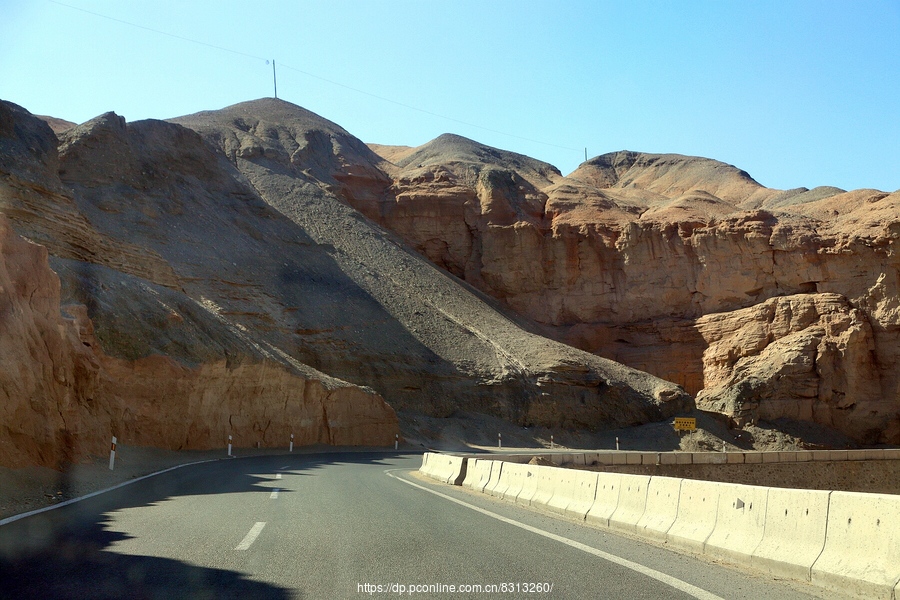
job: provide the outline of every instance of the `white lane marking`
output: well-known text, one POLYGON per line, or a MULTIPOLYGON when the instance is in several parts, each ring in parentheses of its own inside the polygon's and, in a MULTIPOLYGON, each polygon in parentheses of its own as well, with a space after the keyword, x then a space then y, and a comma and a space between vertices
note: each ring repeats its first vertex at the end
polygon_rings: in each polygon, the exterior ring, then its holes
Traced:
POLYGON ((275 479, 278 480, 282 479, 282 475, 281 473, 277 473, 275 476, 275 479))
POLYGON ((249 549, 259 535, 266 524, 266 522, 256 522, 238 546, 234 547, 236 551, 240 551, 249 549))
POLYGON ((279 495, 280 489, 281 488, 274 488, 270 495, 270 499, 277 499, 279 495))
POLYGON ((654 579, 683 592, 699 600, 725 600, 719 596, 669 575, 621 557, 603 551, 559 535, 539 529, 465 502, 394 475, 390 470, 385 470, 388 476, 414 487, 425 491, 500 521, 559 542, 619 565, 654 579))
POLYGON ((60 508, 112 491, 161 474, 185 467, 217 461, 222 459, 211 459, 178 465, 139 477, 93 492, 49 506, 11 516, 0 520, 0 526, 25 518, 38 514, 60 508))
POLYGON ((286 470, 290 468, 290 466, 288 465, 284 465, 286 466, 281 467, 281 470, 286 470))

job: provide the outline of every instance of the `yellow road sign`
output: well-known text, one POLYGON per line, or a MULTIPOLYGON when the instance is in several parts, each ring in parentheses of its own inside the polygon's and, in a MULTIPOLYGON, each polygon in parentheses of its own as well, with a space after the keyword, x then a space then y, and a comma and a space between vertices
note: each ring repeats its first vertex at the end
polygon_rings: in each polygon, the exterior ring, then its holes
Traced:
POLYGON ((691 431, 696 430, 696 418, 674 418, 674 430, 684 430, 691 431))

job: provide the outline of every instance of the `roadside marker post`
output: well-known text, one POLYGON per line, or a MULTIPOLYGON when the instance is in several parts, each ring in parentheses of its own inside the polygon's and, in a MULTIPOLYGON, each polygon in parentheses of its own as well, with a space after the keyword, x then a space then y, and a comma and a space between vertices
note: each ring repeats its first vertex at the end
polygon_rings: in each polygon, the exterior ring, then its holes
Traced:
POLYGON ((552 434, 551 433, 550 440, 550 448, 553 449, 554 447, 554 438, 552 434))
POLYGON ((394 449, 397 450, 398 450, 399 440, 399 434, 395 434, 395 440, 394 449))
POLYGON ((290 434, 290 441, 289 448, 289 452, 291 452, 293 451, 294 439, 294 434, 290 434))
POLYGON ((116 450, 117 439, 116 436, 112 436, 111 446, 109 464, 109 470, 114 470, 114 465, 116 450))
POLYGON ((232 456, 232 437, 230 434, 228 437, 227 452, 227 456, 232 456))
POLYGON ((502 440, 501 433, 498 433, 498 449, 502 449, 502 440))
POLYGON ((618 451, 620 450, 620 446, 619 439, 620 438, 616 437, 616 450, 618 451))

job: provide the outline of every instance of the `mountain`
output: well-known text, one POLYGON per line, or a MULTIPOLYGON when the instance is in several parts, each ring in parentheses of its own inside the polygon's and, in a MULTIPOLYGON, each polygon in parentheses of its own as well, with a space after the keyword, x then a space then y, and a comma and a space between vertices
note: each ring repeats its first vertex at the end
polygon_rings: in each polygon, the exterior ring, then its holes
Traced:
POLYGON ((500 151, 438 139, 395 159, 393 197, 382 202, 393 210, 373 211, 367 204, 358 207, 431 260, 538 325, 547 336, 675 382, 696 396, 699 407, 727 414, 736 424, 783 419, 809 421, 835 428, 864 442, 900 442, 900 378, 897 374, 898 338, 896 232, 900 226, 899 195, 869 189, 846 191, 832 187, 780 191, 764 187, 738 167, 702 157, 622 151, 591 158, 568 176, 536 179, 533 164, 510 160, 500 151), (427 156, 430 176, 408 171, 416 156, 427 156), (796 385, 778 384, 787 369, 796 385), (772 328, 772 319, 791 324, 772 328))
MULTIPOLYGON (((11 103, 0 104, 0 210, 5 216, 10 248, 33 247, 30 270, 43 273, 31 289, 14 252, 3 255, 10 282, 2 288, 8 306, 28 306, 30 297, 46 296, 29 330, 8 326, 1 337, 6 348, 59 348, 53 352, 24 351, 0 375, 6 417, 0 433, 0 464, 54 464, 103 449, 112 434, 123 442, 173 448, 221 447, 229 434, 242 444, 280 445, 294 432, 299 443, 388 444, 398 430, 395 409, 445 417, 461 410, 488 413, 517 423, 580 428, 616 427, 663 419, 689 407, 690 399, 679 386, 535 334, 531 323, 425 260, 398 238, 353 208, 353 204, 376 204, 391 196, 392 180, 381 157, 337 125, 284 101, 265 99, 173 120, 128 122, 111 112, 55 135, 45 122, 11 103)), ((24 318, 12 309, 4 313, 11 324, 24 318)))

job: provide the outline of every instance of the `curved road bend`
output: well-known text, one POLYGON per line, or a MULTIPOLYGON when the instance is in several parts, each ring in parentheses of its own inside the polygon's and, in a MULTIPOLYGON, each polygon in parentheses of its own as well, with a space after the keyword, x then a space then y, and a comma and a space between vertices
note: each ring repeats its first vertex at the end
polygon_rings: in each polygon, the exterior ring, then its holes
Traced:
POLYGON ((489 597, 587 599, 607 598, 760 599, 787 600, 822 597, 816 589, 796 582, 790 584, 697 559, 560 518, 540 514, 460 488, 432 483, 413 474, 422 461, 419 455, 364 453, 330 453, 259 457, 211 462, 177 469, 71 505, 0 526, 0 598, 304 598, 485 598, 489 597), (411 591, 437 585, 456 586, 457 592, 411 591), (488 593, 489 586, 505 589, 510 593, 488 593))

